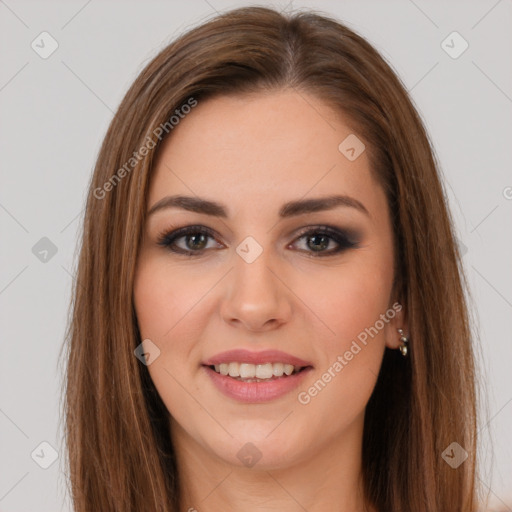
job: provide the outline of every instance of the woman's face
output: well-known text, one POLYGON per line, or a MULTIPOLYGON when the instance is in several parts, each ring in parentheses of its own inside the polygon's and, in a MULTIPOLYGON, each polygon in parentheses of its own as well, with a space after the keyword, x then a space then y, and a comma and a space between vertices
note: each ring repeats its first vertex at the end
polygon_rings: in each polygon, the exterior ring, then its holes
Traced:
POLYGON ((150 187, 148 209, 161 205, 148 218, 136 272, 134 299, 139 327, 146 352, 152 353, 147 370, 170 414, 173 443, 211 458, 240 466, 256 464, 263 468, 286 467, 361 438, 365 408, 377 379, 385 347, 398 348, 401 316, 391 294, 393 278, 393 243, 390 216, 384 192, 371 175, 366 150, 337 115, 314 96, 288 90, 257 95, 215 98, 198 104, 174 129, 159 153, 150 187), (290 366, 308 367, 296 375, 276 377, 290 366), (168 196, 186 196, 191 199, 172 206, 168 196), (195 226, 188 235, 182 233, 172 240, 172 233, 187 226, 195 226), (322 201, 331 196, 342 196, 330 205, 322 201), (236 377, 237 371, 249 376, 245 382, 236 377), (226 354, 235 349, 248 353, 226 354))

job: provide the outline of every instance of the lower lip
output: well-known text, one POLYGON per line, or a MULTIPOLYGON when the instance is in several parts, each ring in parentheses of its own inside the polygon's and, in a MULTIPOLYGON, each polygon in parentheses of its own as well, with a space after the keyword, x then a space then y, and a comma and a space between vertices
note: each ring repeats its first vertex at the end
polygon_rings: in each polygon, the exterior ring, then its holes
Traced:
POLYGON ((296 374, 285 376, 262 382, 244 382, 218 373, 207 366, 203 366, 216 387, 224 394, 229 397, 238 401, 248 403, 260 403, 274 400, 288 393, 299 386, 312 367, 308 367, 296 374))

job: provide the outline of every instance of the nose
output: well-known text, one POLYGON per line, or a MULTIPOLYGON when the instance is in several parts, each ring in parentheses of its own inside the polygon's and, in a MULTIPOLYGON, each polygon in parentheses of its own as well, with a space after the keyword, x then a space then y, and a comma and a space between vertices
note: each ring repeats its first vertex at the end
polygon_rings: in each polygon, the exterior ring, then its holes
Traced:
POLYGON ((224 321, 235 327, 242 328, 252 332, 264 332, 275 329, 290 321, 292 313, 292 300, 293 294, 286 285, 286 279, 277 269, 276 265, 272 265, 265 251, 255 260, 249 263, 236 254, 234 260, 234 269, 229 273, 221 308, 221 315, 224 321))

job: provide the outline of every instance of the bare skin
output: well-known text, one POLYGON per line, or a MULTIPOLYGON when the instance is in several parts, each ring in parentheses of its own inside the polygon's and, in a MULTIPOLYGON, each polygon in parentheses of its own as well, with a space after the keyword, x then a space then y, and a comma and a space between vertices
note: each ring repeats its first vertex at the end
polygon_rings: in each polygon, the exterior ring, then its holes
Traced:
POLYGON ((147 369, 171 416, 170 433, 178 457, 183 511, 323 511, 378 512, 364 503, 361 484, 361 448, 365 409, 376 382, 385 347, 397 349, 400 344, 397 328, 406 329, 404 311, 393 310, 393 245, 390 215, 384 192, 371 175, 366 151, 351 162, 337 147, 352 131, 330 108, 312 95, 287 90, 249 96, 215 98, 201 103, 174 129, 158 157, 150 186, 148 210, 165 196, 180 194, 223 203, 229 216, 222 218, 173 207, 161 209, 149 216, 136 272, 134 299, 142 339, 151 339, 161 353, 147 369), (308 361, 313 367, 298 388, 276 399, 260 403, 243 403, 221 393, 212 383, 201 363, 218 353, 239 347, 252 351, 278 349, 308 361), (368 212, 349 205, 279 219, 278 210, 288 201, 326 197, 334 194, 345 195, 360 202, 368 212), (190 225, 208 226, 214 234, 201 241, 201 233, 176 239, 173 246, 196 253, 192 256, 176 253, 158 243, 159 234, 190 225), (339 372, 332 365, 353 346, 354 339, 386 314, 386 320, 339 372), (344 246, 332 238, 324 239, 321 228, 304 237, 302 228, 317 229, 324 224, 349 234, 354 246, 344 246), (263 248, 261 254, 250 264, 235 251, 249 235, 263 248), (236 454, 254 444, 262 457, 250 468, 236 454), (331 380, 313 396, 307 392, 331 367, 331 380))

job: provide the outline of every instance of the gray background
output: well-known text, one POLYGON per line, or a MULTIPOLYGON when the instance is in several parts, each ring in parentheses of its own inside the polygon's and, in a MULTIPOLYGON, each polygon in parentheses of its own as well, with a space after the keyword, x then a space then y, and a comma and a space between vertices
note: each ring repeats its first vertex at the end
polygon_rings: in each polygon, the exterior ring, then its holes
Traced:
MULTIPOLYGON (((62 343, 75 264, 75 250, 87 186, 101 142, 109 122, 124 93, 148 60, 180 33, 219 11, 248 3, 219 0, 192 0, 185 2, 133 2, 98 1, 37 2, 0 0, 0 131, 1 184, 0 193, 0 222, 2 237, 0 256, 0 318, 2 329, 2 356, 0 360, 0 511, 71 511, 65 483, 59 400, 62 376, 56 360, 62 343), (53 54, 44 60, 30 46, 43 30, 49 32, 59 45, 53 54), (47 442, 57 451, 58 459, 45 470, 39 465, 51 462, 51 449, 41 442, 47 442), (49 239, 58 252, 41 253, 48 243, 43 237, 49 239)), ((485 0, 468 2, 386 1, 336 1, 298 2, 259 2, 281 8, 311 7, 333 15, 367 38, 387 59, 407 86, 432 138, 441 165, 470 284, 475 326, 481 336, 476 348, 485 400, 480 426, 484 486, 489 489, 491 502, 512 511, 512 345, 511 341, 512 297, 512 151, 512 1, 485 0), (469 48, 456 59, 447 54, 440 43, 455 30, 469 43, 469 48)), ((446 325, 446 343, 450 344, 450 326, 446 325)))

